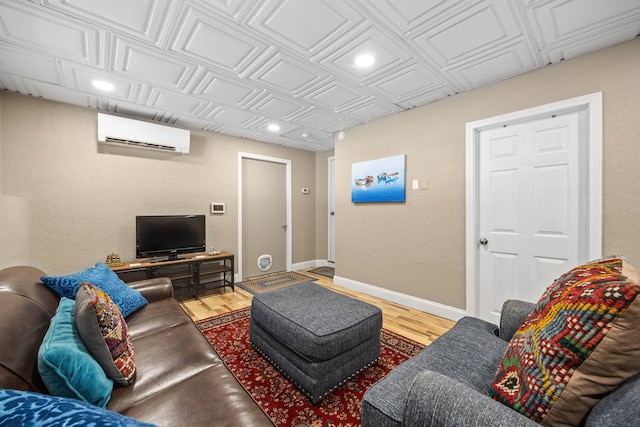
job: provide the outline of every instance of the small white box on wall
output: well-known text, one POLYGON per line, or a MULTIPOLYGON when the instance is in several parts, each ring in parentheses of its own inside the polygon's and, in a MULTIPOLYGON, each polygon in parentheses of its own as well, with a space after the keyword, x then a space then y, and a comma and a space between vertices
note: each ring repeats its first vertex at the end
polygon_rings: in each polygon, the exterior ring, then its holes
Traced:
POLYGON ((225 212, 225 204, 223 203, 211 203, 211 213, 214 214, 224 214, 225 212))

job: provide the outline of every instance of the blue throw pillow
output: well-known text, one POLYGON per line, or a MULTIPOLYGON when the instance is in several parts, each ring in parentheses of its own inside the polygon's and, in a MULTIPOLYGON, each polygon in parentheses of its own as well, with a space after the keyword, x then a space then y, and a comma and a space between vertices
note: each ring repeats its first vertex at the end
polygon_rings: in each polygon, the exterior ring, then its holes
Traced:
POLYGON ((129 287, 108 267, 102 263, 97 263, 95 266, 73 274, 64 276, 45 276, 41 277, 42 282, 50 288, 59 296, 75 299, 79 287, 82 282, 87 282, 97 286, 105 292, 118 307, 122 315, 126 317, 135 311, 147 304, 148 302, 139 292, 129 287))
POLYGON ((113 381, 107 377, 103 369, 90 353, 84 344, 75 325, 75 301, 63 297, 52 319, 38 352, 37 366, 41 377, 50 394, 57 396, 68 397, 82 400, 100 407, 105 407, 110 398, 113 387, 113 381))
POLYGON ((0 426, 27 426, 38 427, 42 426, 53 427, 63 426, 67 427, 72 426, 131 427, 153 427, 154 425, 141 422, 123 415, 73 399, 45 395, 31 392, 0 389, 0 426))

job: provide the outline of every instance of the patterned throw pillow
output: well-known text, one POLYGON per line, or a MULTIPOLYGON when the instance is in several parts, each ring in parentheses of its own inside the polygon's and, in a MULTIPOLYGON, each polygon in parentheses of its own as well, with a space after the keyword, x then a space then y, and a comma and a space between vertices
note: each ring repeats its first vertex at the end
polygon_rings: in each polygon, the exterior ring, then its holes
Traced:
POLYGON ((141 422, 112 411, 107 410, 78 400, 68 398, 51 396, 38 393, 5 389, 0 389, 0 425, 7 426, 89 426, 112 427, 152 427, 156 425, 141 422))
POLYGON ((96 263, 95 266, 76 273, 64 276, 45 276, 41 277, 42 282, 51 289, 59 296, 63 296, 71 299, 75 299, 79 287, 82 282, 92 283, 100 287, 118 306, 123 316, 127 317, 132 313, 147 304, 148 302, 138 291, 129 287, 107 266, 103 263, 96 263))
POLYGON ((581 425, 592 407, 606 394, 640 371, 640 301, 637 297, 640 292, 640 274, 620 256, 598 260, 575 268, 558 279, 550 286, 511 340, 488 393, 491 397, 544 425, 581 425))
POLYGON ((133 347, 126 323, 118 308, 112 301, 109 296, 98 287, 85 282, 80 285, 76 298, 75 315, 77 329, 87 348, 103 369, 109 378, 122 385, 132 384, 136 370, 133 347))

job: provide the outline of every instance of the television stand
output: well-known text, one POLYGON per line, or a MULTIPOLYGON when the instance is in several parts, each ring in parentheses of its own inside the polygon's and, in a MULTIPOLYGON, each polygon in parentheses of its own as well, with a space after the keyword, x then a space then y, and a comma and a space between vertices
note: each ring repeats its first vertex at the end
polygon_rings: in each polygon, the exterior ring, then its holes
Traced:
POLYGON ((213 289, 229 287, 235 292, 234 277, 234 254, 226 252, 222 252, 213 256, 207 253, 198 253, 172 260, 168 259, 153 259, 128 262, 121 266, 110 267, 123 281, 128 282, 157 277, 171 277, 176 297, 184 296, 197 298, 201 292, 213 289))
POLYGON ((164 262, 182 260, 187 260, 191 258, 188 256, 176 256, 174 257, 160 258, 156 258, 150 259, 147 261, 154 264, 164 262))

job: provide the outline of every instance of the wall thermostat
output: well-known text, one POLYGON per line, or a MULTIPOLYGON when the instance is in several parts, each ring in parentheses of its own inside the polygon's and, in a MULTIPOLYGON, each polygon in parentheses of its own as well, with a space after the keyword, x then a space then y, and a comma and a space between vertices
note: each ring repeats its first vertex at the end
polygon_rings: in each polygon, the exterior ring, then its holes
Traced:
POLYGON ((223 203, 211 203, 211 213, 214 214, 224 214, 225 212, 225 204, 223 203))

